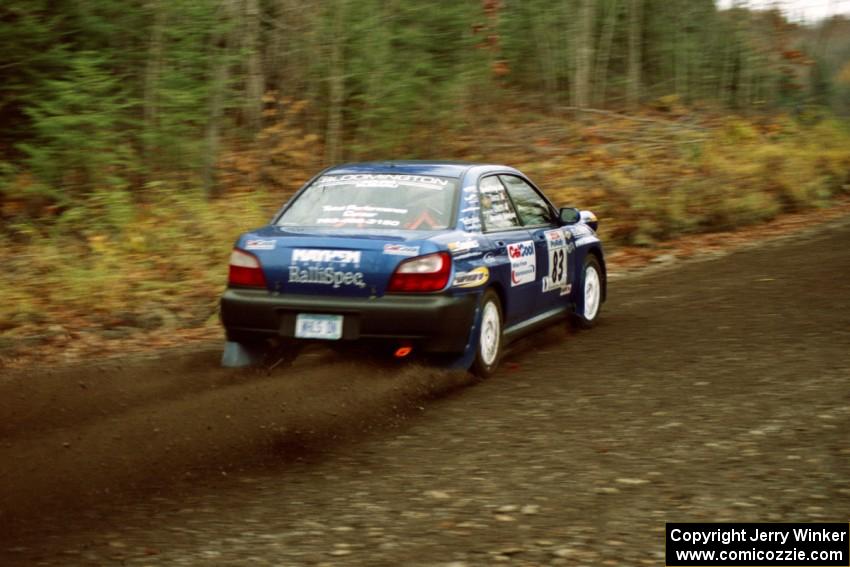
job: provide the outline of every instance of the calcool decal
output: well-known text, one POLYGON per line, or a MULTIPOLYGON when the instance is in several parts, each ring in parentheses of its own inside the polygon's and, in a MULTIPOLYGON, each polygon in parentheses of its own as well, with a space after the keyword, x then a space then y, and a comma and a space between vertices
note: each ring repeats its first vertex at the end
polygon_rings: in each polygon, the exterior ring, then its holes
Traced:
POLYGON ((536 277, 536 260, 535 249, 533 241, 529 240, 507 245, 508 256, 511 264, 511 285, 516 286, 533 282, 536 277))

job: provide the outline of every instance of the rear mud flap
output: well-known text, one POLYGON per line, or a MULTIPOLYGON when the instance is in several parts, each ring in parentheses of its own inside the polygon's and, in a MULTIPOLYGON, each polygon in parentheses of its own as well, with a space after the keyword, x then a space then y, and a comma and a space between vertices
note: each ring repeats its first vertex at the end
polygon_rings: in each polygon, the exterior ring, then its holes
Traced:
POLYGON ((463 354, 450 363, 449 369, 456 370, 461 370, 468 371, 472 366, 475 359, 476 351, 478 344, 478 338, 481 320, 481 306, 479 299, 479 303, 476 307, 473 317, 473 325, 468 338, 463 354))
POLYGON ((264 361, 266 350, 263 346, 248 346, 241 343, 226 340, 221 360, 221 366, 229 368, 238 368, 256 366, 261 365, 264 361))

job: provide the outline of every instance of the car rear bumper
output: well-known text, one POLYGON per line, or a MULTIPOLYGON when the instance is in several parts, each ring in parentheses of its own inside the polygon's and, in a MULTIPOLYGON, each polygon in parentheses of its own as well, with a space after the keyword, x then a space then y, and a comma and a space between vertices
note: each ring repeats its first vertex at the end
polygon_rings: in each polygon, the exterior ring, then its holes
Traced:
POLYGON ((296 316, 300 313, 329 314, 344 315, 342 340, 371 339, 407 340, 418 343, 420 349, 433 352, 462 352, 467 344, 479 295, 474 293, 453 296, 447 295, 389 295, 373 298, 348 298, 301 295, 274 295, 264 290, 231 288, 225 291, 221 300, 221 318, 229 341, 250 342, 273 337, 294 337, 296 316))

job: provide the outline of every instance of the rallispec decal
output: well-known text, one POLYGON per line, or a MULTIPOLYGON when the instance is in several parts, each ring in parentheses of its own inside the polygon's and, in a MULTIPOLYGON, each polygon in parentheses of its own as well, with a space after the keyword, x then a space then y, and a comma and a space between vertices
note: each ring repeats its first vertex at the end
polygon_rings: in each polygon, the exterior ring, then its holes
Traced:
POLYGON ((275 240, 252 239, 246 241, 245 246, 245 250, 271 250, 275 249, 275 240))
POLYGON ((409 246, 401 244, 385 244, 383 248, 383 253, 389 255, 404 256, 409 257, 418 255, 420 248, 417 246, 409 246))
POLYGON ((361 251, 320 249, 294 249, 292 253, 292 262, 296 263, 301 262, 330 263, 359 265, 361 257, 361 251))
POLYGON ((535 247, 533 241, 529 240, 507 245, 508 256, 511 264, 511 285, 516 286, 533 282, 536 277, 536 260, 535 247))
POLYGON ((361 258, 361 251, 322 249, 294 249, 292 253, 292 264, 312 263, 317 265, 303 267, 294 265, 289 267, 289 283, 306 284, 330 285, 336 288, 343 286, 354 286, 362 288, 366 286, 363 273, 319 265, 317 264, 335 264, 341 267, 354 267, 359 266, 361 258))
POLYGON ((567 284, 563 287, 562 287, 559 295, 561 296, 568 295, 571 291, 571 284, 567 284))
POLYGON ((289 266, 289 283, 306 284, 329 285, 336 289, 342 286, 347 286, 352 285, 361 288, 366 287, 363 273, 337 270, 332 267, 326 267, 312 266, 305 268, 300 268, 297 266, 289 266))
POLYGON ((448 249, 453 255, 462 254, 478 248, 480 246, 477 240, 471 239, 466 240, 462 241, 451 242, 447 244, 448 249))
POLYGON ((567 284, 567 255, 567 246, 563 231, 558 229, 545 232, 548 253, 549 267, 549 273, 543 277, 542 284, 543 292, 558 290, 562 290, 567 284))
POLYGON ((485 284, 489 278, 489 269, 485 267, 479 267, 467 272, 460 272, 455 275, 453 286, 463 288, 477 287, 485 284))

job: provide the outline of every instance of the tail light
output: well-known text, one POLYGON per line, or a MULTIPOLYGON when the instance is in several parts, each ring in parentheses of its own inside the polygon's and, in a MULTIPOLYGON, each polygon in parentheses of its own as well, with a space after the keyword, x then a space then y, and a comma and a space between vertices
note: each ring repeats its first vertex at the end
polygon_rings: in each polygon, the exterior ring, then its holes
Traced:
POLYGON ((239 249, 233 249, 230 257, 229 268, 229 276, 228 281, 229 285, 257 287, 266 288, 266 282, 261 265, 257 257, 252 254, 239 249))
POLYGON ((450 276, 452 264, 450 255, 446 252, 440 252, 402 261, 396 269, 390 280, 387 291, 392 292, 431 292, 438 291, 444 288, 448 282, 450 276))

